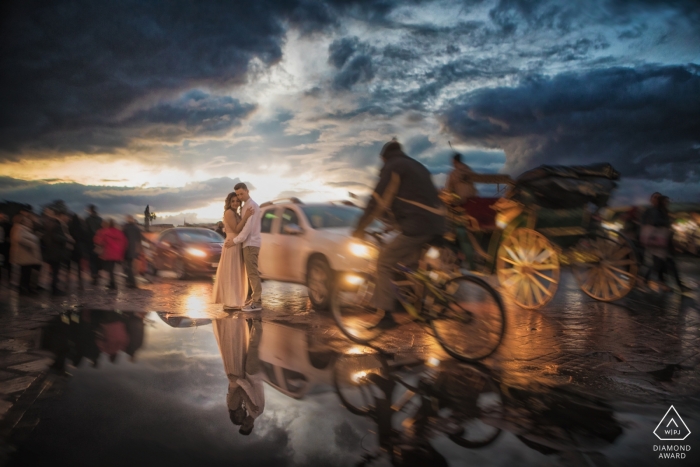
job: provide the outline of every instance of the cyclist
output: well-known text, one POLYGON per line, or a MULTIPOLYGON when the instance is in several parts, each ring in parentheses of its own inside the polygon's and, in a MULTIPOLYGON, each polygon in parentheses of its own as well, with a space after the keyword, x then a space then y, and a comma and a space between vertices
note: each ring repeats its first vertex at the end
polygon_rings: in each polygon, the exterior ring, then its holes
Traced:
POLYGON ((385 312, 384 316, 378 326, 383 329, 395 328, 396 323, 391 314, 394 310, 395 298, 392 288, 393 270, 397 263, 401 263, 410 268, 417 267, 423 245, 435 237, 444 234, 445 222, 437 190, 433 183, 428 169, 419 162, 404 153, 400 144, 394 139, 383 146, 380 155, 384 164, 381 170, 379 181, 353 235, 360 239, 364 238, 366 228, 374 219, 379 217, 386 211, 390 211, 401 233, 382 248, 378 258, 376 287, 374 293, 375 304, 378 313, 385 312))

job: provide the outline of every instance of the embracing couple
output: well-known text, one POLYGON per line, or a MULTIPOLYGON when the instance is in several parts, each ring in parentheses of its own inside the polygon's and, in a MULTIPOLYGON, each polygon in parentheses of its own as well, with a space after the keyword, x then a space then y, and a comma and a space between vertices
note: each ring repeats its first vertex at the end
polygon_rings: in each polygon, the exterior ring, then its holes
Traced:
POLYGON ((234 188, 234 192, 227 194, 223 221, 226 233, 226 237, 215 279, 213 291, 213 301, 224 305, 224 310, 240 310, 248 312, 262 310, 261 297, 262 290, 260 277, 258 269, 258 259, 261 243, 260 229, 261 225, 261 212, 259 206, 250 197, 248 187, 243 183, 237 183, 234 188), (252 291, 251 297, 247 302, 248 286, 252 291))

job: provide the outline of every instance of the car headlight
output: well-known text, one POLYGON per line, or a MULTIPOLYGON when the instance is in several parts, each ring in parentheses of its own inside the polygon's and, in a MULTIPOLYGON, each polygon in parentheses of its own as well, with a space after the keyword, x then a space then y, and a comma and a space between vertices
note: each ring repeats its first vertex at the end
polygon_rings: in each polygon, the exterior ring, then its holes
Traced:
POLYGON ((204 257, 208 254, 206 252, 200 249, 194 248, 190 248, 186 249, 187 253, 193 256, 200 257, 204 257))
POLYGON ((378 255, 377 249, 367 244, 358 242, 352 242, 349 246, 350 252, 355 256, 365 259, 375 259, 378 255))

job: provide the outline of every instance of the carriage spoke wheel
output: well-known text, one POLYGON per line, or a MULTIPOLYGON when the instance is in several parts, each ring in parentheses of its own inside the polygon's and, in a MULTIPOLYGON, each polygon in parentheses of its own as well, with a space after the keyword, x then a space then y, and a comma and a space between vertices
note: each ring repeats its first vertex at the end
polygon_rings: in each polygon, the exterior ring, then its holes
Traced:
POLYGON ((581 290, 593 298, 600 301, 614 301, 627 295, 634 287, 638 270, 638 265, 633 247, 630 243, 623 238, 598 235, 581 239, 575 248, 576 257, 577 261, 573 264, 573 272, 581 290))
POLYGON ((558 254, 553 245, 541 234, 531 229, 523 228, 518 228, 507 238, 502 241, 498 251, 497 264, 497 274, 502 288, 512 297, 516 304, 523 308, 534 309, 541 307, 550 301, 556 292, 559 283, 560 269, 558 254))

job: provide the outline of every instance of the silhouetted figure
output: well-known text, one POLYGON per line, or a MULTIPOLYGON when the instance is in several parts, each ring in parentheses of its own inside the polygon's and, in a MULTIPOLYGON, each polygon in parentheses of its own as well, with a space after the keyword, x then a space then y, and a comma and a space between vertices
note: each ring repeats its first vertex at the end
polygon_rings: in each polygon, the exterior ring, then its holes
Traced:
POLYGON ((93 281, 93 285, 97 284, 99 272, 101 267, 99 256, 99 254, 95 251, 94 238, 97 233, 102 227, 102 218, 97 213, 96 206, 91 204, 87 206, 88 217, 85 220, 87 230, 87 234, 89 238, 88 249, 89 259, 91 274, 93 281))
POLYGON ((44 231, 41 239, 43 248, 43 259, 51 267, 51 288, 52 294, 60 296, 65 294, 59 286, 59 280, 61 265, 65 263, 70 256, 70 251, 68 248, 68 238, 60 221, 56 213, 52 208, 48 207, 44 209, 43 223, 44 231))
POLYGON ((7 277, 8 285, 10 284, 12 277, 12 265, 10 260, 11 231, 12 225, 9 216, 3 213, 0 213, 0 254, 3 258, 3 262, 0 271, 0 283, 4 274, 7 277))
POLYGON ((75 213, 71 216, 68 226, 70 235, 75 242, 71 254, 70 259, 67 263, 67 273, 69 278, 72 265, 75 264, 77 270, 78 288, 83 289, 82 274, 82 260, 89 258, 89 249, 91 248, 92 242, 87 233, 87 227, 82 219, 75 213))
POLYGON ((123 233, 127 241, 127 245, 124 258, 123 265, 127 278, 126 282, 128 288, 137 288, 133 268, 134 260, 138 258, 143 252, 142 241, 142 234, 141 230, 136 223, 134 216, 127 216, 127 221, 123 228, 123 233))

